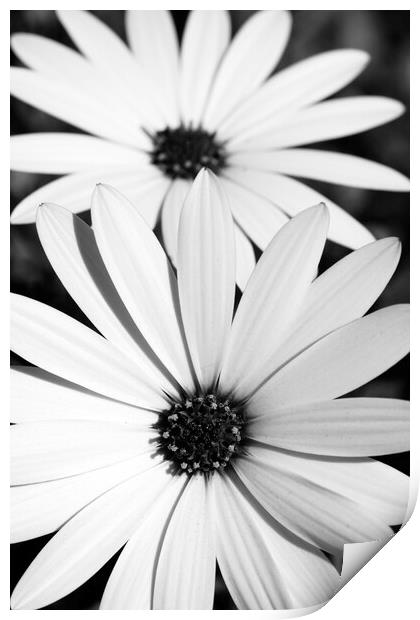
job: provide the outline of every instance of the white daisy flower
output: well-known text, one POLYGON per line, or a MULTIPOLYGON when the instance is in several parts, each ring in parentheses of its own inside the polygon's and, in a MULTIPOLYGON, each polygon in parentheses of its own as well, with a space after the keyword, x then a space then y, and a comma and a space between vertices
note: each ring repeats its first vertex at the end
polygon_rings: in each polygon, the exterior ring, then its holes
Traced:
POLYGON ((42 187, 23 200, 13 212, 12 223, 34 222, 38 203, 54 201, 77 213, 89 208, 91 186, 99 181, 115 186, 135 204, 153 228, 161 217, 163 240, 169 256, 175 261, 180 208, 195 175, 204 165, 218 175, 229 198, 234 219, 238 261, 237 280, 242 290, 256 262, 250 240, 263 250, 288 217, 318 202, 326 202, 330 213, 329 238, 354 250, 374 239, 370 232, 347 212, 293 176, 371 189, 407 191, 408 178, 384 165, 349 155, 299 147, 364 131, 393 120, 403 112, 402 104, 386 97, 361 96, 322 101, 351 82, 367 66, 368 54, 360 50, 344 49, 321 53, 270 76, 281 58, 291 31, 291 14, 286 11, 260 11, 251 17, 230 42, 230 19, 227 11, 190 11, 180 47, 169 11, 127 11, 126 28, 130 49, 106 25, 87 11, 58 11, 58 17, 81 53, 46 38, 30 34, 17 34, 11 39, 14 52, 28 68, 12 68, 11 91, 16 97, 93 135, 70 133, 40 133, 12 136, 11 169, 27 172, 68 175, 42 187))
POLYGON ((93 229, 67 210, 52 204, 39 207, 37 230, 48 259, 68 291, 100 334, 43 303, 18 295, 13 296, 12 349, 37 367, 14 367, 12 375, 12 541, 17 542, 58 531, 31 564, 12 593, 13 608, 41 608, 66 595, 87 580, 123 546, 102 597, 102 609, 212 609, 216 560, 235 603, 240 609, 302 608, 328 600, 339 585, 339 574, 324 553, 339 554, 344 543, 381 539, 393 534, 389 526, 402 523, 408 496, 407 476, 369 456, 408 450, 408 409, 405 401, 376 398, 339 398, 374 378, 401 359, 408 351, 408 306, 397 304, 362 317, 383 290, 399 262, 400 243, 394 238, 373 242, 350 254, 312 282, 326 238, 329 217, 325 206, 313 207, 296 216, 278 232, 256 265, 234 316, 234 227, 222 184, 212 173, 199 172, 180 217, 177 281, 162 247, 137 209, 112 187, 97 186, 92 201, 93 229))

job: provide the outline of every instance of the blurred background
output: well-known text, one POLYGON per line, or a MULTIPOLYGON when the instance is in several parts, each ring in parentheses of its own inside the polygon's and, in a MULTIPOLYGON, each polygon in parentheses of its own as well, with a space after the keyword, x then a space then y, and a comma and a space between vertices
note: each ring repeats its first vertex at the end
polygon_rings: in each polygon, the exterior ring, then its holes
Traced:
MULTIPOLYGON (((396 98, 407 106, 406 114, 391 123, 358 135, 322 143, 321 148, 341 151, 381 162, 409 175, 409 11, 293 11, 294 23, 291 39, 278 68, 283 67, 317 53, 338 48, 359 48, 371 54, 371 61, 364 73, 338 95, 381 95, 396 98)), ((399 236, 403 246, 402 257, 396 273, 374 308, 409 301, 409 198, 408 194, 362 190, 309 181, 308 183, 342 206, 369 228, 377 238, 399 236)), ((49 304, 84 322, 89 323, 65 290, 49 265, 37 237, 34 225, 11 226, 11 290, 49 304)), ((11 11, 11 31, 37 33, 75 47, 58 21, 53 11, 43 10, 11 11)), ((45 131, 65 131, 70 128, 64 123, 13 98, 11 104, 11 134, 45 131)), ((408 361, 404 360, 377 379, 356 391, 354 395, 409 398, 408 361)), ((48 609, 95 609, 117 556, 115 556, 101 571, 80 588, 48 609)), ((15 584, 34 557, 51 536, 47 536, 12 546, 11 559, 11 587, 15 584)), ((52 176, 11 172, 11 209, 29 193, 56 177, 52 176)), ((125 39, 124 11, 92 11, 125 39)), ((321 265, 321 272, 349 252, 345 249, 328 241, 321 265)), ((236 609, 219 575, 216 588, 215 609, 236 609)), ((408 474, 408 453, 380 459, 408 474)), ((252 11, 231 11, 233 30, 237 30, 252 11)), ((173 11, 173 15, 180 37, 188 11, 173 11)), ((13 355, 12 364, 25 362, 13 355)), ((11 64, 19 65, 17 58, 12 54, 11 64)), ((89 223, 89 214, 82 217, 89 223)))

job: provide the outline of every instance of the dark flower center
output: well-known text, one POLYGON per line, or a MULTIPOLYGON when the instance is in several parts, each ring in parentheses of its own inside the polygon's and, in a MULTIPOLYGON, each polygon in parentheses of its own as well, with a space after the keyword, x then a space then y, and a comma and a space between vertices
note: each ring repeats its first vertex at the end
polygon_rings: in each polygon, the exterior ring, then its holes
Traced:
POLYGON ((223 471, 232 459, 236 457, 243 449, 243 442, 246 422, 244 409, 235 405, 231 400, 212 394, 202 394, 174 403, 172 407, 160 413, 158 421, 155 426, 159 434, 158 444, 160 450, 167 461, 171 462, 176 473, 191 475, 199 473, 208 475, 217 471, 223 471))
POLYGON ((171 178, 193 179, 204 166, 217 174, 226 164, 226 153, 222 144, 217 141, 214 133, 209 133, 200 128, 193 129, 188 127, 181 126, 175 129, 167 128, 157 132, 151 136, 153 143, 153 148, 150 154, 152 163, 160 169, 171 178))

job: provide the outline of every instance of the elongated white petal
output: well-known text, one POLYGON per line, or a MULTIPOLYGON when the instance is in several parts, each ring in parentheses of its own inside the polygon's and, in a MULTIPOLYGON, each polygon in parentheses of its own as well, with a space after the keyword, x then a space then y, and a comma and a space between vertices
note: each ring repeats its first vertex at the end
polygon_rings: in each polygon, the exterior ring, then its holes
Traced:
POLYGON ((388 238, 371 243, 349 254, 326 271, 311 284, 301 309, 289 331, 288 337, 276 354, 276 363, 278 368, 325 335, 365 314, 377 299, 394 273, 400 257, 401 245, 397 238, 388 238))
POLYGON ((28 104, 38 108, 49 114, 75 126, 87 132, 118 142, 139 148, 148 148, 149 140, 145 134, 136 128, 135 119, 123 114, 112 114, 112 110, 108 106, 102 105, 86 91, 73 89, 70 84, 60 83, 58 88, 56 79, 24 68, 11 67, 11 94, 28 104))
POLYGON ((290 466, 291 462, 287 455, 278 451, 272 452, 262 447, 252 446, 245 457, 235 461, 234 467, 243 482, 265 509, 280 523, 295 534, 310 543, 332 553, 340 552, 344 544, 350 542, 361 542, 386 538, 393 533, 388 526, 350 498, 317 483, 290 466))
POLYGON ((203 170, 197 177, 187 198, 181 214, 178 241, 178 284, 183 323, 191 357, 197 377, 203 389, 212 389, 219 372, 225 344, 231 326, 235 289, 235 252, 233 224, 226 196, 215 175, 203 170))
POLYGON ((167 392, 171 391, 170 383, 165 374, 165 370, 138 330, 122 301, 106 269, 98 249, 92 229, 79 218, 63 208, 50 204, 39 207, 37 218, 37 229, 44 251, 62 283, 79 306, 97 329, 137 365, 141 377, 145 377, 148 382, 158 384, 167 392))
POLYGON ((126 544, 115 565, 106 586, 102 599, 100 609, 132 610, 147 609, 152 609, 152 600, 157 561, 159 556, 163 536, 178 496, 180 495, 185 484, 185 478, 181 476, 175 478, 170 486, 165 489, 165 493, 154 502, 145 518, 126 544))
POLYGON ((137 133, 141 127, 155 128, 156 124, 161 125, 161 118, 153 105, 154 93, 150 88, 132 54, 120 38, 105 24, 88 11, 74 10, 59 10, 58 16, 64 27, 80 50, 94 66, 96 71, 107 81, 109 90, 118 92, 120 98, 134 110, 138 121, 137 133), (148 97, 145 97, 146 88, 148 92, 148 97))
POLYGON ((158 497, 170 486, 173 480, 166 472, 165 466, 161 465, 132 478, 104 494, 87 506, 62 527, 41 551, 26 571, 13 592, 11 604, 13 609, 35 609, 43 607, 61 598, 71 592, 88 579, 111 558, 133 533, 158 497))
POLYGON ((150 451, 142 455, 126 459, 119 463, 77 475, 59 479, 11 487, 11 542, 15 543, 41 536, 51 533, 58 529, 76 513, 102 494, 129 478, 149 469, 157 463, 150 451))
POLYGON ((177 266, 178 231, 180 214, 186 197, 192 185, 193 182, 178 178, 173 181, 164 199, 162 210, 162 232, 165 248, 173 264, 177 266))
POLYGON ((193 388, 193 383, 176 294, 176 281, 170 264, 157 239, 145 221, 127 199, 111 187, 102 185, 96 187, 92 203, 92 219, 96 240, 106 267, 123 301, 136 324, 156 354, 175 378, 185 389, 193 388))
POLYGON ((228 45, 230 37, 230 20, 228 11, 196 10, 190 12, 185 27, 182 41, 180 75, 180 104, 182 121, 187 125, 191 124, 196 127, 200 122, 207 96, 215 73, 224 52, 228 45))
POLYGON ((276 413, 255 420, 250 426, 249 433, 252 438, 284 449, 313 454, 346 457, 362 457, 396 453, 409 450, 409 405, 406 401, 391 399, 369 398, 349 398, 279 409, 276 413))
POLYGON ((150 431, 135 426, 86 420, 63 420, 55 421, 49 421, 20 424, 11 427, 11 481, 13 485, 28 484, 71 476, 116 463, 152 449, 150 431))
POLYGON ((242 398, 247 397, 275 368, 275 353, 287 336, 289 327, 299 310, 318 264, 325 242, 328 225, 328 214, 325 207, 320 206, 309 209, 293 219, 279 231, 260 259, 249 281, 236 312, 226 349, 220 380, 221 388, 242 398))
POLYGON ((135 55, 142 71, 144 72, 150 83, 150 87, 156 94, 156 100, 164 103, 162 109, 167 123, 171 126, 179 125, 178 90, 179 54, 176 30, 169 11, 159 10, 128 10, 126 14, 126 27, 129 44, 135 55))
POLYGON ((404 175, 393 169, 373 161, 351 155, 333 152, 301 148, 303 149, 286 149, 278 151, 250 152, 244 152, 233 154, 229 157, 230 164, 246 169, 256 169, 283 173, 289 175, 368 189, 394 191, 409 191, 409 180, 404 175))
POLYGON ((252 454, 258 458, 262 465, 271 468, 280 470, 284 468, 300 477, 310 480, 314 484, 333 492, 341 496, 347 497, 357 503, 366 514, 371 515, 389 525, 397 525, 403 521, 407 505, 410 481, 408 476, 389 466, 370 458, 353 458, 349 459, 302 454, 285 451, 261 444, 252 446, 252 454))
POLYGON ((263 444, 253 448, 263 463, 267 462, 276 468, 279 463, 298 475, 308 479, 317 485, 338 494, 349 498, 361 506, 363 511, 389 525, 397 525, 403 522, 406 514, 410 481, 409 477, 396 469, 381 462, 370 458, 342 458, 319 456, 287 452, 263 444))
POLYGON ((287 44, 291 28, 291 17, 288 11, 260 11, 250 18, 235 36, 224 58, 216 75, 203 118, 203 124, 209 131, 216 130, 221 122, 235 107, 240 102, 257 88, 268 76, 276 66, 287 44))
POLYGON ((212 477, 211 483, 213 506, 212 514, 215 522, 215 538, 217 558, 223 576, 230 593, 239 609, 248 610, 274 610, 306 607, 328 600, 338 587, 339 574, 323 554, 317 549, 296 538, 286 530, 279 527, 243 488, 239 488, 236 479, 230 475, 212 477))
POLYGON ((407 354, 409 349, 409 306, 402 304, 384 308, 352 322, 324 337, 295 358, 275 374, 252 397, 249 404, 250 411, 258 415, 265 415, 276 412, 281 407, 325 401, 344 395, 373 379, 389 368, 407 354))
POLYGON ((165 609, 169 610, 178 609, 212 609, 214 595, 215 575, 215 556, 214 547, 211 535, 211 524, 209 514, 207 483, 204 477, 191 477, 179 501, 176 506, 165 534, 159 557, 156 573, 153 597, 153 609, 165 609))
POLYGON ((356 249, 374 240, 373 235, 360 223, 346 211, 318 192, 298 181, 282 175, 254 170, 236 170, 231 168, 228 174, 231 179, 280 206, 282 210, 292 216, 314 204, 321 202, 327 205, 330 216, 330 223, 328 238, 349 248, 356 249))
POLYGON ((85 420, 109 422, 134 425, 144 428, 149 427, 156 422, 156 413, 109 399, 60 378, 35 367, 25 366, 13 366, 11 370, 10 386, 11 394, 11 422, 18 423, 34 422, 50 420, 85 420))
POLYGON ((291 219, 277 206, 262 196, 258 196, 247 188, 242 187, 240 184, 225 177, 221 181, 225 191, 229 199, 230 207, 234 218, 245 232, 254 242, 260 249, 265 249, 279 229, 291 219))
POLYGON ((245 148, 261 150, 275 148, 274 149, 303 145, 350 135, 362 132, 384 124, 400 116, 404 111, 404 107, 400 102, 386 97, 366 96, 349 97, 323 102, 296 112, 293 116, 286 116, 281 124, 278 119, 267 121, 256 136, 248 138, 241 135, 232 139, 229 147, 234 150, 241 150, 245 148))
POLYGON ((238 286, 241 290, 243 292, 256 263, 254 250, 249 239, 243 232, 238 225, 234 226, 235 243, 236 265, 236 281, 238 286))
MULTIPOLYGON (((71 88, 75 93, 88 95, 90 100, 100 109, 107 109, 109 114, 115 113, 115 109, 130 122, 133 128, 140 126, 140 122, 144 117, 145 110, 139 115, 133 105, 122 96, 121 88, 111 88, 109 74, 101 70, 86 58, 74 50, 51 39, 33 34, 19 33, 12 36, 11 43, 13 50, 25 64, 39 74, 54 80, 57 90, 63 85, 67 88, 71 88)), ((147 145, 146 135, 144 133, 142 137, 147 145)), ((131 88, 134 89, 134 82, 131 88)))
POLYGON ((78 172, 56 180, 43 186, 28 196, 16 206, 11 216, 12 224, 20 224, 31 223, 35 221, 37 208, 41 203, 50 202, 58 204, 75 213, 88 210, 90 206, 92 193, 97 182, 108 183, 122 192, 130 199, 151 227, 154 227, 162 202, 170 182, 155 167, 149 166, 145 168, 120 168, 100 171, 96 169, 83 172, 78 172))
POLYGON ((296 63, 274 75, 254 93, 237 107, 225 120, 219 128, 218 132, 224 139, 240 136, 260 135, 266 122, 283 124, 285 118, 292 115, 295 111, 321 100, 337 91, 353 80, 365 67, 369 59, 368 53, 360 50, 344 49, 321 53, 296 63))
POLYGON ((55 309, 34 300, 18 295, 12 295, 11 316, 11 349, 31 363, 81 386, 117 400, 142 407, 153 409, 158 409, 167 404, 159 385, 148 382, 146 376, 142 377, 137 367, 112 344, 94 331, 55 309))
POLYGON ((127 167, 142 169, 149 165, 148 157, 144 152, 113 143, 107 140, 81 134, 44 132, 40 133, 17 135, 11 137, 11 169, 24 172, 31 172, 51 174, 63 174, 97 168, 101 171, 108 168, 127 167))

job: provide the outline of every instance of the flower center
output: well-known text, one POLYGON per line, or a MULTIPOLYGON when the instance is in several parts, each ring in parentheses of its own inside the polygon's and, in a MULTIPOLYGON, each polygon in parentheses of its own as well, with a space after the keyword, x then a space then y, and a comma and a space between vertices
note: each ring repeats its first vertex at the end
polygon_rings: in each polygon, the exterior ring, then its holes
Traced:
POLYGON ((167 128, 152 135, 153 148, 151 152, 151 162, 171 178, 194 178, 204 166, 217 174, 226 164, 226 155, 223 145, 216 140, 215 133, 209 133, 199 128, 194 129, 182 126, 175 129, 167 128))
POLYGON ((232 459, 238 455, 243 449, 243 439, 246 423, 244 409, 235 405, 231 400, 212 394, 206 394, 188 398, 173 404, 171 408, 160 413, 158 421, 155 426, 159 433, 158 445, 167 461, 171 462, 177 473, 190 475, 201 473, 208 475, 217 471, 223 471, 232 459))

